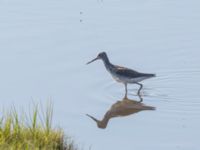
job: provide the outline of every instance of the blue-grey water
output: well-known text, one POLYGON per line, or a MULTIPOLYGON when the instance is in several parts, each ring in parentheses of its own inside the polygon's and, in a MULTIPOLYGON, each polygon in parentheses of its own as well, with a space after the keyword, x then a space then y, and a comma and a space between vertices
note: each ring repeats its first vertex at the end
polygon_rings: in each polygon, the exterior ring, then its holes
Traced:
MULTIPOLYGON (((54 106, 54 124, 64 129, 83 149, 102 150, 170 150, 199 150, 200 126, 200 57, 200 1, 196 0, 139 0, 66 0, 17 0, 0 0, 0 105, 1 109, 8 109, 13 105, 25 108, 33 102, 41 102, 45 104, 48 99, 52 99, 54 106), (114 81, 105 69, 102 62, 98 61, 88 66, 84 64, 102 51, 106 51, 111 61, 115 64, 129 67, 142 72, 156 73, 157 77, 144 81, 144 88, 142 92, 144 104, 156 107, 156 111, 145 111, 124 117, 119 117, 111 119, 106 129, 99 129, 93 121, 84 114, 89 114, 101 120, 107 110, 115 103, 124 97, 124 86, 114 81)), ((137 100, 137 85, 129 85, 129 98, 137 100)))

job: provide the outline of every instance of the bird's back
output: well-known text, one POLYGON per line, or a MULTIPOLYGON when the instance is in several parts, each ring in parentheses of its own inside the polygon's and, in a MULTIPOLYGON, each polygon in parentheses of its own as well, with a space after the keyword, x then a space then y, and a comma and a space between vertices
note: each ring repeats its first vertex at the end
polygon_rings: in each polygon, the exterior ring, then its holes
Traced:
POLYGON ((148 78, 155 77, 155 74, 141 73, 131 69, 115 65, 113 65, 112 70, 113 73, 111 73, 115 78, 115 79, 119 81, 120 80, 122 82, 130 83, 139 82, 143 80, 148 78))

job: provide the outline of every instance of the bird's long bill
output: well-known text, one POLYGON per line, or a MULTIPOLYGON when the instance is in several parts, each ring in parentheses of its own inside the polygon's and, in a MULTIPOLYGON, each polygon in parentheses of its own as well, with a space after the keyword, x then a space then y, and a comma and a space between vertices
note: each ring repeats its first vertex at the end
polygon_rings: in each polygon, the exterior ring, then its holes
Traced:
POLYGON ((87 116, 93 120, 98 123, 99 121, 95 118, 92 116, 88 114, 86 114, 87 116))
POLYGON ((97 56, 96 58, 86 63, 87 65, 99 59, 97 56))

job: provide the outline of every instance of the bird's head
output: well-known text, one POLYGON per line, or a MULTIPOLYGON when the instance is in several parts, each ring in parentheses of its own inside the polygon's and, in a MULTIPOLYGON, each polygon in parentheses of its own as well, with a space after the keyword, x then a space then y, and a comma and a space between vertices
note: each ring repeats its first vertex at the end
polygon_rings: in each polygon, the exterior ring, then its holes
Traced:
POLYGON ((99 59, 105 60, 107 57, 107 56, 106 52, 102 52, 98 54, 97 57, 87 63, 88 64, 89 64, 99 59))
POLYGON ((95 121, 98 127, 102 129, 105 129, 107 125, 108 124, 102 121, 97 120, 97 119, 92 116, 88 114, 85 114, 94 121, 95 121))

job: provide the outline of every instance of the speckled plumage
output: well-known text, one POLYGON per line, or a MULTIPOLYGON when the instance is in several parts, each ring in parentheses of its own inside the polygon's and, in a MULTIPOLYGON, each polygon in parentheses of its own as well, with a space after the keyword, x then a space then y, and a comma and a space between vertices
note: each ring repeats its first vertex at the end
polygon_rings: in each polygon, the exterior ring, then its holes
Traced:
POLYGON ((109 68, 111 70, 108 70, 111 74, 118 82, 127 83, 134 83, 139 82, 145 79, 150 78, 155 76, 156 75, 152 74, 141 73, 131 69, 119 66, 113 65, 109 68))
POLYGON ((134 83, 140 85, 140 89, 138 91, 138 96, 140 93, 141 88, 142 90, 142 84, 138 83, 139 82, 152 77, 155 77, 155 74, 141 73, 131 69, 115 65, 111 64, 109 60, 106 53, 104 52, 100 53, 99 53, 97 57, 91 61, 86 64, 88 64, 98 59, 101 59, 104 63, 105 66, 107 70, 112 76, 115 80, 124 84, 125 85, 125 89, 126 93, 125 92, 125 97, 127 97, 127 84, 132 84, 134 83))

